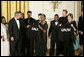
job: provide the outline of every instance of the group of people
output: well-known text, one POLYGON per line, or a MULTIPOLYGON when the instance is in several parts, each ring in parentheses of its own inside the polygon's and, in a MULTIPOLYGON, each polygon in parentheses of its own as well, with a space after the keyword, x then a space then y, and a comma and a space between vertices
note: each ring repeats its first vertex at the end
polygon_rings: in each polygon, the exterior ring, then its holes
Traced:
POLYGON ((54 16, 54 20, 52 20, 50 25, 49 32, 46 30, 48 29, 48 25, 46 19, 46 15, 41 13, 38 14, 38 20, 37 20, 33 18, 32 17, 32 12, 30 11, 27 12, 28 19, 27 17, 25 20, 24 15, 22 12, 18 11, 16 11, 14 16, 9 22, 7 26, 5 18, 3 15, 1 18, 1 56, 10 56, 8 55, 14 56, 18 55, 19 56, 35 56, 33 55, 40 56, 46 56, 47 46, 47 34, 51 40, 50 45, 50 56, 54 56, 55 42, 56 44, 56 56, 60 56, 58 55, 63 54, 65 56, 74 56, 74 50, 73 43, 75 42, 74 38, 79 34, 80 38, 80 45, 83 45, 83 11, 81 17, 79 19, 78 28, 75 21, 73 21, 73 14, 71 13, 69 13, 69 15, 67 10, 63 10, 63 13, 62 11, 63 16, 61 17, 60 18, 58 14, 55 14, 54 16), (35 49, 35 53, 34 55, 34 51, 35 49), (48 32, 48 34, 46 33, 48 32))

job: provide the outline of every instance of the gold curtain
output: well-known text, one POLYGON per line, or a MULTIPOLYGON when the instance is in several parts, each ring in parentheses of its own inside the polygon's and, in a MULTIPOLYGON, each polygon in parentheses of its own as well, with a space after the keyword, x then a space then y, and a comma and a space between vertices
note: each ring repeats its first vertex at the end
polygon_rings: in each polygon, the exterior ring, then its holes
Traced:
POLYGON ((27 12, 29 9, 29 1, 1 1, 1 16, 5 16, 7 23, 12 17, 13 19, 15 11, 20 11, 24 13, 24 17, 27 17, 27 12))
POLYGON ((78 12, 77 16, 78 20, 76 21, 79 21, 79 16, 81 16, 81 1, 78 1, 77 3, 77 7, 78 11, 76 12, 78 12))

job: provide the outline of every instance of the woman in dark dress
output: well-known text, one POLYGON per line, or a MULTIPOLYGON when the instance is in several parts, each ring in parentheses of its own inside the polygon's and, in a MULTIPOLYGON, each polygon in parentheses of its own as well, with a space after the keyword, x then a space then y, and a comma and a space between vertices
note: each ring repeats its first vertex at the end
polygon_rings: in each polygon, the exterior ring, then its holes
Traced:
POLYGON ((44 14, 43 15, 42 19, 43 19, 40 24, 41 28, 42 26, 41 35, 41 43, 40 41, 41 45, 41 52, 40 50, 41 54, 39 55, 44 56, 46 56, 47 46, 47 33, 48 25, 46 21, 45 22, 46 16, 44 14))
MULTIPOLYGON (((73 21, 73 14, 69 13, 67 18, 68 20, 68 24, 71 26, 73 34, 75 32, 77 35, 78 33, 76 32, 78 32, 77 28, 76 23, 77 22, 73 21)), ((74 38, 70 40, 69 45, 70 43, 69 48, 69 56, 74 56, 74 49, 73 45, 75 36, 74 34, 74 38)))

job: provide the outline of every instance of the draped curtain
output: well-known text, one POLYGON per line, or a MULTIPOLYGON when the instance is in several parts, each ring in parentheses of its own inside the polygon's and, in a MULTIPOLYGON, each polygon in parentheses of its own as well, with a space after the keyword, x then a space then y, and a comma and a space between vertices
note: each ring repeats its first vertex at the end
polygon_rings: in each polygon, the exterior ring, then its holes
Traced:
POLYGON ((16 11, 20 11, 24 13, 24 17, 27 17, 27 12, 29 9, 29 1, 1 1, 1 16, 5 16, 7 22, 9 22, 10 19, 14 17, 15 10, 16 11))

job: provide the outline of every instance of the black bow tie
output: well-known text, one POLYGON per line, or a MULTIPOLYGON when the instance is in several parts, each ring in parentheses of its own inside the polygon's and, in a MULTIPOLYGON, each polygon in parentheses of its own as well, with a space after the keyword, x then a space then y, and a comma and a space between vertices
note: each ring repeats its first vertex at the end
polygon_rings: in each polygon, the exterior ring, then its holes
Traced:
POLYGON ((17 20, 19 20, 18 18, 17 20))

